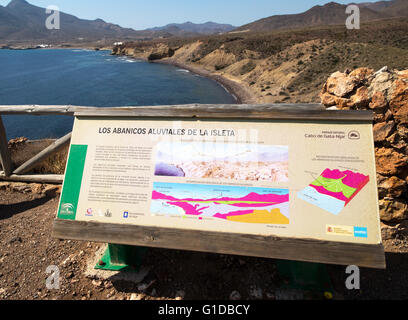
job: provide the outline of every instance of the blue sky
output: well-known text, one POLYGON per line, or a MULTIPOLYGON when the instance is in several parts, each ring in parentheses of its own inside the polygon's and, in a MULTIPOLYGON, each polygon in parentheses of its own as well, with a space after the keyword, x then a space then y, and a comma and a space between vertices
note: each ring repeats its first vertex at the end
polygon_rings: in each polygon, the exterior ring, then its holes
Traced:
MULTIPOLYGON (((272 15, 281 14, 300 13, 315 5, 323 5, 331 0, 215 0, 207 0, 203 1, 193 0, 157 0, 153 1, 137 0, 28 0, 31 4, 43 7, 54 5, 58 6, 63 12, 72 14, 80 18, 87 19, 101 18, 106 21, 118 24, 124 27, 130 27, 138 30, 152 27, 165 25, 169 23, 180 23, 188 21, 199 23, 210 21, 232 24, 238 26, 272 15)), ((337 0, 336 2, 344 4, 348 3, 375 2, 367 0, 337 0)), ((0 5, 6 6, 11 0, 0 0, 0 5)))

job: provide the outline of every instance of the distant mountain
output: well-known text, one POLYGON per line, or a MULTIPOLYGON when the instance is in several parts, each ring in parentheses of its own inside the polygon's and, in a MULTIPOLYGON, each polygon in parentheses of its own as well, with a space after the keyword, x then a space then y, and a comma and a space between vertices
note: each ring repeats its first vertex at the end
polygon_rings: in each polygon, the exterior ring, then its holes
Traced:
MULTIPOLYGON (((90 20, 81 19, 66 13, 60 13, 61 30, 48 30, 45 26, 45 22, 48 16, 45 12, 45 8, 41 8, 33 5, 24 0, 12 0, 6 7, 0 6, 0 44, 11 43, 27 43, 36 44, 40 43, 85 42, 104 40, 109 43, 113 41, 125 41, 142 39, 147 40, 160 38, 185 37, 233 32, 252 31, 271 31, 281 29, 298 29, 315 26, 344 24, 347 16, 345 12, 347 6, 333 2, 321 6, 316 6, 305 12, 299 14, 277 15, 265 18, 245 25, 238 28, 228 24, 220 24, 212 22, 197 24, 191 22, 181 23, 174 23, 163 26, 139 31, 103 21, 102 19, 90 20)), ((364 22, 394 17, 408 17, 408 0, 391 0, 387 1, 369 2, 358 4, 361 11, 361 20, 364 22)))
POLYGON ((117 39, 121 40, 145 38, 159 37, 161 33, 149 31, 138 31, 128 28, 123 28, 118 25, 106 22, 101 19, 91 20, 80 19, 72 15, 60 12, 60 30, 48 30, 45 26, 45 22, 48 16, 45 11, 45 8, 41 8, 33 5, 24 0, 12 0, 6 7, 0 6, 0 41, 43 41, 47 42, 76 41, 80 40, 89 41, 104 39, 117 39))
POLYGON ((165 26, 152 28, 146 30, 161 31, 166 31, 172 34, 186 34, 184 33, 191 34, 203 34, 208 35, 228 32, 236 28, 229 24, 221 24, 212 22, 208 22, 200 24, 196 24, 191 22, 188 22, 180 24, 175 23, 169 24, 165 26))
POLYGON ((23 21, 9 12, 9 10, 2 6, 0 6, 0 38, 1 38, 8 35, 18 31, 20 26, 25 22, 23 21))
POLYGON ((406 0, 394 0, 390 1, 380 1, 372 3, 368 2, 359 4, 360 8, 362 6, 389 16, 396 17, 404 17, 408 16, 408 1, 406 0))
POLYGON ((166 26, 137 31, 129 28, 123 28, 118 25, 106 22, 101 19, 91 20, 80 19, 72 15, 60 12, 60 30, 48 30, 45 26, 45 22, 48 16, 43 8, 32 5, 24 0, 12 0, 6 7, 0 6, 0 42, 28 42, 35 43, 41 42, 52 43, 105 40, 112 39, 120 41, 143 39, 166 38, 177 36, 185 37, 206 34, 213 34, 227 32, 235 28, 231 25, 209 22, 201 24, 196 24, 189 22, 181 24, 170 24, 166 26))
POLYGON ((393 1, 386 0, 386 1, 371 2, 361 3, 358 4, 359 7, 366 7, 375 11, 381 12, 383 10, 393 5, 393 1))
MULTIPOLYGON (((278 15, 267 17, 242 26, 233 31, 269 31, 283 29, 297 29, 309 27, 328 25, 339 25, 345 23, 347 16, 345 12, 347 5, 338 4, 333 1, 322 6, 315 6, 303 13, 298 14, 278 15)), ((392 0, 390 1, 382 1, 371 3, 365 3, 359 4, 361 17, 361 22, 366 22, 376 20, 402 16, 408 16, 408 0, 392 0)))
MULTIPOLYGON (((385 14, 388 15, 395 17, 407 17, 408 15, 408 1, 406 0, 392 0, 394 1, 389 1, 389 4, 385 4, 384 8, 380 10, 385 14)), ((373 8, 371 8, 375 10, 377 9, 373 8)))

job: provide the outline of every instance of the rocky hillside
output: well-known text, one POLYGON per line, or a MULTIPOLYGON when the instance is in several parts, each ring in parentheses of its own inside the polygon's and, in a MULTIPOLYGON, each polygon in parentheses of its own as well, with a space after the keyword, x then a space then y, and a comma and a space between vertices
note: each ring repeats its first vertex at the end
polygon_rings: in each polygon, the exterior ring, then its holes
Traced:
POLYGON ((371 110, 375 113, 374 128, 374 134, 378 189, 379 193, 381 221, 398 224, 403 223, 403 227, 408 228, 408 191, 407 187, 408 183, 408 70, 402 71, 390 70, 385 67, 376 72, 372 69, 360 68, 350 72, 337 72, 332 74, 325 84, 320 94, 323 104, 329 107, 335 106, 339 109, 346 110, 371 110))
POLYGON ((204 69, 208 73, 234 81, 253 94, 253 99, 248 102, 268 103, 289 102, 319 102, 319 91, 330 74, 338 70, 354 69, 360 66, 366 66, 377 70, 386 64, 391 68, 404 69, 408 67, 408 19, 392 19, 380 22, 363 24, 361 30, 346 30, 344 26, 323 27, 293 31, 285 31, 265 33, 251 33, 236 35, 226 35, 202 37, 189 39, 168 39, 153 41, 130 42, 113 50, 113 54, 126 55, 147 60, 171 63, 188 68, 204 69))
MULTIPOLYGON (((251 23, 242 26, 234 30, 235 32, 262 31, 267 31, 283 29, 296 29, 314 26, 344 24, 347 17, 346 13, 345 13, 347 5, 337 4, 339 3, 331 2, 322 6, 318 5, 302 13, 298 14, 276 15, 261 19, 251 23)), ((360 6, 361 17, 363 22, 385 18, 390 16, 385 15, 366 6, 360 6)))
MULTIPOLYGON (((346 11, 347 5, 341 4, 335 2, 331 2, 324 5, 318 5, 302 13, 298 14, 276 15, 261 19, 242 26, 234 30, 235 32, 262 31, 267 31, 285 29, 295 29, 315 26, 330 25, 343 25, 347 17, 346 11)), ((365 22, 390 18, 408 16, 408 1, 404 0, 390 0, 386 1, 372 2, 359 4, 361 21, 365 22)))

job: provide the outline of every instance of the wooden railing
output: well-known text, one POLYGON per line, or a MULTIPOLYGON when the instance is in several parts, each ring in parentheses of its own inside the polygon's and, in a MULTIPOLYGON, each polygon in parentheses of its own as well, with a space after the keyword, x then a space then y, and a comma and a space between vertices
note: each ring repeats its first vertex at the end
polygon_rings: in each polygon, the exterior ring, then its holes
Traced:
MULTIPOLYGON (((0 171, 0 180, 27 182, 52 183, 62 183, 64 175, 46 174, 27 174, 34 168, 47 158, 57 152, 70 143, 71 133, 68 134, 58 139, 46 148, 32 158, 28 160, 18 167, 14 169, 8 145, 6 131, 1 116, 6 115, 62 115, 71 116, 78 115, 85 116, 89 114, 95 116, 108 117, 112 115, 120 116, 122 112, 124 117, 129 117, 152 118, 166 116, 169 111, 168 106, 137 107, 125 107, 103 108, 97 107, 38 105, 16 105, 12 106, 0 106, 0 163, 2 167, 2 171, 0 171)), ((192 104, 188 105, 177 105, 171 106, 171 116, 182 118, 204 118, 209 117, 213 118, 258 119, 264 119, 273 116, 275 111, 283 119, 289 120, 298 118, 307 115, 307 119, 324 120, 336 115, 336 111, 325 111, 323 106, 319 104, 271 104, 249 105, 207 105, 192 104)), ((368 113, 362 117, 372 118, 372 113, 368 113)), ((357 119, 361 120, 362 111, 357 119)), ((347 117, 352 120, 353 115, 347 117)))

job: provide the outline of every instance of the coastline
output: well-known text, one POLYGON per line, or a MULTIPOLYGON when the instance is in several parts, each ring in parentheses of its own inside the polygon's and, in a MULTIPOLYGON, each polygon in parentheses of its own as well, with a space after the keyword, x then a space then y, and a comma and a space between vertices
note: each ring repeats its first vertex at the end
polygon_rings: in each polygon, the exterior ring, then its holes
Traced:
MULTIPOLYGON (((171 65, 188 71, 215 81, 225 89, 234 99, 236 104, 254 104, 258 103, 254 94, 243 85, 238 82, 225 77, 202 68, 181 62, 171 58, 166 58, 158 60, 150 61, 146 59, 132 56, 133 55, 121 54, 113 54, 111 48, 105 47, 98 49, 101 51, 105 50, 110 51, 112 55, 121 56, 125 56, 134 59, 152 63, 171 65)), ((62 47, 40 48, 0 48, 0 49, 11 50, 45 50, 49 49, 70 50, 95 50, 95 48, 87 47, 81 47, 62 47)))
POLYGON ((155 63, 171 65, 179 68, 184 69, 201 76, 211 79, 215 81, 224 88, 227 92, 233 96, 237 104, 257 104, 256 99, 254 95, 246 88, 242 85, 235 81, 229 79, 217 74, 215 74, 205 69, 194 66, 174 60, 170 58, 171 59, 165 59, 149 62, 155 63))
POLYGON ((257 100, 254 94, 243 85, 237 82, 217 74, 212 73, 212 72, 205 69, 178 61, 172 58, 162 58, 164 59, 150 61, 145 58, 141 57, 136 57, 133 55, 129 55, 125 53, 121 53, 117 54, 112 51, 111 55, 118 56, 124 56, 128 57, 132 59, 141 60, 146 62, 170 65, 179 68, 187 70, 193 73, 207 78, 216 81, 220 85, 231 95, 232 95, 236 102, 236 104, 258 104, 257 100))

